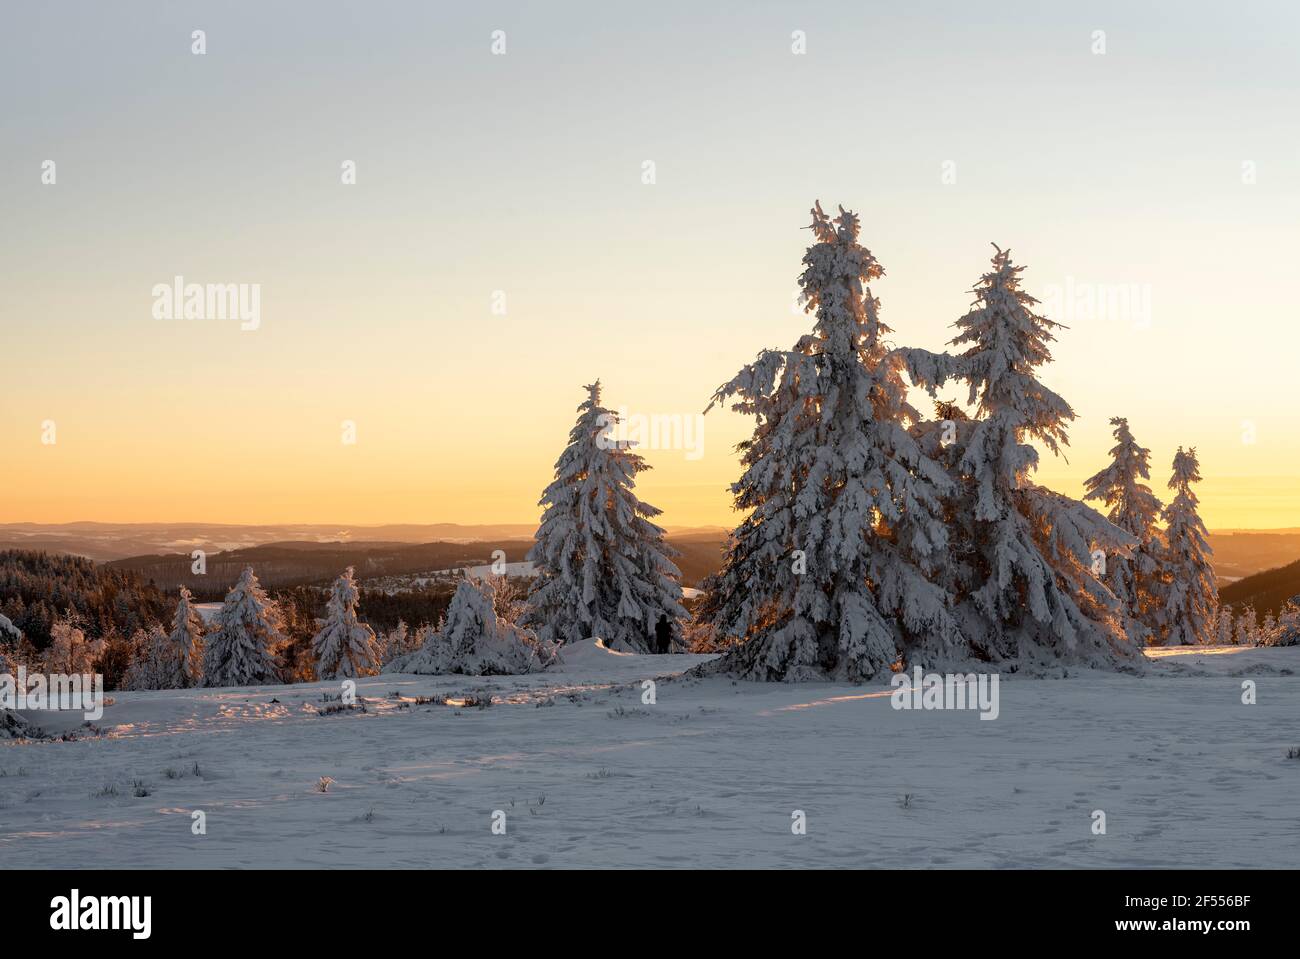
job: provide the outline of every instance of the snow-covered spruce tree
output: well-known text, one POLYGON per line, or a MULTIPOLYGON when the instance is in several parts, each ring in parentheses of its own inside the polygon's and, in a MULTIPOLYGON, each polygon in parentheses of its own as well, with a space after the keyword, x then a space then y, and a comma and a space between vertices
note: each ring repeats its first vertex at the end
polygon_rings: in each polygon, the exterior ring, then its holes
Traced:
POLYGON ((1198 499, 1191 485, 1201 480, 1195 447, 1185 451, 1180 446, 1174 458, 1169 488, 1176 494, 1164 511, 1166 526, 1157 596, 1158 641, 1167 646, 1208 644, 1214 641, 1213 614, 1218 604, 1218 590, 1210 560, 1212 550, 1208 543, 1207 531, 1198 514, 1198 499))
POLYGON ((327 614, 323 626, 311 642, 318 677, 323 680, 373 675, 379 671, 379 650, 373 628, 358 621, 356 610, 359 594, 353 578, 354 570, 349 566, 333 584, 327 604, 327 614))
POLYGON ((396 659, 387 667, 387 671, 427 674, 512 675, 539 671, 551 663, 559 646, 539 639, 529 630, 506 621, 498 616, 494 604, 494 586, 490 581, 465 578, 459 584, 450 604, 440 631, 429 630, 425 644, 415 653, 396 659))
POLYGON ((197 685, 202 678, 204 637, 205 627, 202 619, 194 608, 191 593, 185 586, 181 586, 177 605, 168 639, 171 644, 178 652, 182 673, 176 677, 182 681, 175 689, 197 685))
POLYGON ((602 407, 600 381, 590 385, 566 447, 556 463, 554 479, 540 497, 543 513, 535 542, 527 557, 539 569, 529 594, 529 610, 522 624, 536 630, 543 640, 570 643, 594 637, 603 638, 610 646, 637 652, 650 652, 660 618, 665 618, 675 634, 686 614, 681 605, 680 572, 670 559, 677 554, 664 540, 664 530, 651 521, 661 511, 639 500, 634 491, 637 474, 650 468, 641 456, 624 447, 613 435, 619 421, 616 413, 602 407))
POLYGON ((1108 520, 1138 541, 1130 555, 1118 554, 1105 558, 1105 572, 1102 580, 1123 605, 1132 621, 1133 640, 1141 645, 1151 643, 1155 627, 1155 600, 1153 591, 1158 573, 1158 558, 1163 547, 1157 525, 1163 508, 1147 484, 1150 479, 1150 450, 1139 446, 1131 432, 1126 418, 1117 417, 1110 419, 1116 444, 1110 451, 1113 463, 1085 481, 1085 500, 1098 500, 1108 508, 1108 520))
POLYGON ((889 333, 868 284, 885 272, 868 249, 859 243, 859 217, 843 208, 831 219, 818 204, 812 209, 814 241, 803 257, 801 297, 815 323, 789 350, 766 350, 717 391, 710 406, 725 403, 756 420, 753 436, 741 444, 743 474, 732 487, 736 509, 749 513, 730 536, 723 569, 707 581, 697 615, 719 645, 735 644, 724 656, 700 669, 760 680, 841 679, 860 682, 887 671, 903 651, 911 664, 939 667, 966 654, 943 588, 932 581, 944 560, 946 540, 941 497, 951 485, 946 473, 922 452, 907 427, 920 416, 907 402, 900 361, 883 339, 889 333))
POLYGON ((278 608, 261 587, 251 567, 246 567, 237 583, 227 595, 217 617, 216 629, 206 640, 204 652, 203 685, 209 687, 259 685, 279 682, 276 651, 286 641, 281 631, 281 615, 278 608))
POLYGON ((912 380, 932 393, 952 379, 965 381, 976 416, 959 433, 959 450, 953 463, 962 499, 948 505, 948 514, 955 517, 953 553, 965 557, 965 582, 957 584, 958 613, 974 652, 981 658, 1019 668, 1071 663, 1118 668, 1141 668, 1138 644, 1129 639, 1127 610, 1093 572, 1094 550, 1101 550, 1108 562, 1133 550, 1136 540, 1085 504, 1030 482, 1039 454, 1027 441, 1034 440, 1056 455, 1068 441, 1066 426, 1075 415, 1068 403, 1037 380, 1036 368, 1052 359, 1049 347, 1058 324, 1032 311, 1038 301, 1020 288, 1020 268, 997 245, 991 268, 976 287, 973 308, 956 322, 959 332, 950 344, 968 348, 958 356, 902 349, 912 380))

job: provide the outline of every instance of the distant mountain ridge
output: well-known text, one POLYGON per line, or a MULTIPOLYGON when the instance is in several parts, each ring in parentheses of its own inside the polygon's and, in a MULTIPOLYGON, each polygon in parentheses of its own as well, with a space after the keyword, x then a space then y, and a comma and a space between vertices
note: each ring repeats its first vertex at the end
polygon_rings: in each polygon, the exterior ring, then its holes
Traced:
POLYGON ((58 524, 16 523, 0 524, 0 548, 38 549, 84 556, 101 562, 155 553, 186 552, 200 548, 212 553, 281 542, 384 542, 414 544, 438 542, 462 542, 532 538, 537 524, 389 524, 383 525, 156 523, 124 524, 90 522, 58 524))
POLYGON ((1224 586, 1220 590, 1220 601, 1231 605, 1239 612, 1248 605, 1253 606, 1260 617, 1269 612, 1276 614, 1286 601, 1300 594, 1300 559, 1282 567, 1266 570, 1224 586))
MULTIPOLYGON (((177 553, 201 549, 210 553, 287 542, 397 544, 461 543, 532 539, 538 524, 459 524, 455 523, 366 525, 348 524, 273 524, 147 523, 124 524, 89 522, 57 524, 23 523, 0 524, 0 548, 33 549, 83 556, 101 562, 154 554, 177 553)), ((726 534, 722 527, 667 527, 669 533, 689 535, 726 534)))
MULTIPOLYGON (((230 583, 246 563, 251 562, 269 585, 302 585, 333 576, 350 564, 364 577, 487 563, 494 549, 505 548, 508 562, 521 561, 535 533, 535 524, 399 524, 373 525, 296 524, 256 525, 185 523, 125 524, 86 522, 62 524, 0 523, 0 548, 36 550, 81 556, 137 571, 169 590, 182 582, 201 589, 201 583, 189 575, 190 552, 202 548, 209 556, 209 586, 231 570, 230 583)), ((1220 531, 1210 533, 1215 571, 1229 597, 1238 593, 1235 582, 1300 561, 1300 530, 1220 531)), ((721 566, 728 529, 723 527, 668 527, 668 542, 683 554, 677 560, 684 586, 698 586, 701 579, 721 566)))
MULTIPOLYGON (((338 575, 345 567, 353 566, 358 580, 490 564, 495 550, 503 551, 507 564, 523 561, 534 540, 527 539, 410 544, 387 542, 333 542, 289 541, 209 553, 204 557, 205 573, 194 574, 191 554, 172 552, 137 556, 107 561, 105 567, 133 572, 168 592, 183 584, 199 595, 206 596, 229 589, 245 566, 253 566, 264 587, 286 587, 324 583, 338 575)), ((676 559, 684 586, 697 586, 701 579, 721 566, 724 539, 716 534, 690 534, 680 537, 668 536, 668 543, 682 554, 676 559)))
POLYGON ((264 587, 286 587, 323 583, 337 576, 345 568, 352 565, 358 579, 431 571, 490 563, 494 549, 504 551, 507 562, 521 562, 532 544, 532 539, 466 543, 441 542, 417 544, 375 542, 355 543, 280 542, 211 553, 204 557, 205 572, 195 574, 190 553, 151 554, 110 561, 103 565, 114 569, 129 570, 169 592, 184 584, 200 596, 226 592, 247 565, 253 567, 264 587))

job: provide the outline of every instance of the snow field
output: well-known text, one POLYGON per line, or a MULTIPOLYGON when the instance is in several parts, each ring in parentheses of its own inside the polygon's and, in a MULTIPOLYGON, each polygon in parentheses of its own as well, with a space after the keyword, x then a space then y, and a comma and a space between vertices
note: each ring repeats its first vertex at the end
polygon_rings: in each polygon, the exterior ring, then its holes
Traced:
POLYGON ((708 657, 619 655, 587 643, 566 650, 564 663, 542 674, 506 677, 386 675, 355 680, 364 709, 321 714, 341 684, 115 693, 102 721, 104 736, 69 742, 0 743, 0 864, 10 867, 655 867, 1296 867, 1300 862, 1300 762, 1285 755, 1300 744, 1300 649, 1156 650, 1144 678, 1088 671, 1060 681, 1003 677, 999 719, 981 722, 976 711, 894 711, 886 684, 760 684, 680 675, 708 657), (488 709, 417 703, 417 697, 452 696, 453 704, 483 689, 493 696, 488 709), (1257 705, 1241 704, 1243 679, 1257 683, 1257 705), (191 834, 193 811, 205 812, 207 835, 191 834), (806 813, 807 835, 791 833, 793 811, 806 813), (1107 815, 1107 834, 1092 835, 1092 812, 1107 815), (654 705, 643 704, 645 678, 657 678, 654 705), (491 833, 493 812, 505 813, 505 835, 491 833))

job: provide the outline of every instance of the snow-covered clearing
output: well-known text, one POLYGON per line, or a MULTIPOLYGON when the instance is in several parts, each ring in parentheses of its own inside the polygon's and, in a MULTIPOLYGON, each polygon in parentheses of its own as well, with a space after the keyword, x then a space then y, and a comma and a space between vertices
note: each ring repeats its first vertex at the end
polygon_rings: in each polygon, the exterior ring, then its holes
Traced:
POLYGON ((1066 680, 1002 679, 1000 718, 982 722, 974 711, 895 711, 886 685, 760 684, 679 677, 657 682, 657 704, 643 706, 640 679, 676 675, 707 657, 621 655, 582 643, 559 669, 529 676, 488 678, 387 675, 357 682, 367 712, 317 713, 338 683, 234 689, 116 693, 101 722, 106 736, 70 742, 0 743, 0 864, 9 867, 499 867, 503 866, 1296 867, 1300 862, 1300 760, 1286 757, 1300 742, 1300 648, 1158 650, 1144 679, 1085 671, 1066 680), (486 709, 414 703, 415 696, 471 693, 490 689, 494 704, 486 709), (1241 704, 1243 678, 1257 682, 1258 704, 1241 704), (207 834, 191 835, 192 811, 206 813, 207 834), (1107 834, 1093 836, 1091 813, 1106 811, 1107 834), (807 835, 791 834, 793 810, 807 815, 807 835), (506 834, 492 834, 493 810, 505 812, 506 834))

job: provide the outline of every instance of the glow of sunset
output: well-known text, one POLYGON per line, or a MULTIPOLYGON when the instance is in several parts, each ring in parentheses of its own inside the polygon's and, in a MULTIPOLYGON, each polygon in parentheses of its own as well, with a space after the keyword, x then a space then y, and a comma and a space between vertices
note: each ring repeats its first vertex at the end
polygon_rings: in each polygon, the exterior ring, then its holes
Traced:
MULTIPOLYGON (((1300 127, 1277 120, 1294 113, 1289 32, 1213 15, 1179 17, 1118 2, 1080 14, 1012 3, 982 11, 982 24, 951 29, 958 6, 894 13, 843 3, 811 11, 765 4, 713 31, 686 26, 691 6, 629 17, 597 6, 516 11, 500 23, 473 12, 315 5, 311 16, 253 4, 203 9, 208 54, 190 54, 193 12, 172 4, 72 4, 10 11, 37 40, 4 59, 8 90, 39 76, 38 92, 6 107, 0 161, 3 369, 0 385, 0 522, 531 523, 588 381, 603 379, 606 407, 689 418, 761 347, 789 347, 812 323, 791 308, 813 199, 854 208, 887 275, 873 286, 897 344, 942 349, 997 241, 1027 267, 1023 283, 1068 325, 1040 377, 1075 407, 1068 463, 1046 457, 1038 481, 1078 497, 1083 478, 1107 464, 1111 416, 1126 415, 1139 442, 1153 450, 1153 489, 1162 496, 1176 446, 1198 447, 1203 518, 1212 529, 1300 527, 1300 446, 1292 423, 1300 333, 1291 286, 1300 185, 1300 127), (261 284, 261 327, 246 332, 233 320, 154 320, 151 289, 180 275, 189 282, 261 284), (1096 299, 1123 293, 1138 296, 1114 316, 1096 299), (1108 53, 1089 51, 1094 24, 1106 25, 1108 53), (490 32, 508 33, 508 55, 490 55, 490 32), (790 53, 794 26, 808 34, 808 55, 790 53), (44 160, 57 162, 57 184, 41 184, 44 160), (341 163, 356 162, 356 185, 340 183, 341 163), (341 442, 344 420, 356 423, 356 444, 341 442), (57 442, 42 444, 44 422, 54 422, 57 442)), ((727 486, 739 473, 733 448, 753 424, 716 408, 705 420, 703 456, 651 448, 638 489, 670 526, 735 524, 727 486)))

